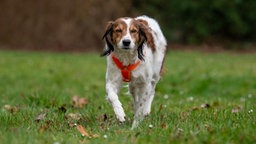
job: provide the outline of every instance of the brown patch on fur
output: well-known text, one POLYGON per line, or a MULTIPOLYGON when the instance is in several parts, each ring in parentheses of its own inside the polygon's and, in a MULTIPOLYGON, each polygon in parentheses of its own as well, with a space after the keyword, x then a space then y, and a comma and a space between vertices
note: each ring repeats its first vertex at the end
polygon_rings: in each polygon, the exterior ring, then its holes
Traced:
POLYGON ((154 52, 156 48, 155 49, 155 45, 153 37, 151 28, 149 26, 147 21, 140 19, 138 19, 137 22, 139 23, 140 27, 144 32, 146 35, 147 39, 147 43, 152 50, 154 52))
POLYGON ((132 19, 131 22, 129 30, 131 36, 134 42, 134 43, 138 44, 140 39, 139 36, 139 28, 137 24, 136 26, 136 23, 134 19, 132 19))
POLYGON ((140 19, 136 20, 140 23, 145 24, 143 25, 149 26, 147 21, 140 19))
POLYGON ((107 36, 112 30, 112 27, 114 22, 113 21, 109 21, 106 26, 105 31, 103 38, 107 36))
POLYGON ((113 23, 113 27, 112 38, 111 38, 113 43, 116 44, 121 40, 124 35, 126 35, 127 31, 127 24, 120 18, 118 19, 113 23))

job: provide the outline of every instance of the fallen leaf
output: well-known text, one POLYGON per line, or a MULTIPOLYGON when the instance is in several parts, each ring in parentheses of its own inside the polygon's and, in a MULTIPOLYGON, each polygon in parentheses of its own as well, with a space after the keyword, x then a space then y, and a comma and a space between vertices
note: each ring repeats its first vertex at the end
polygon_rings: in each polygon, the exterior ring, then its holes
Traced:
POLYGON ((69 113, 67 116, 68 119, 75 120, 77 121, 81 119, 82 117, 82 115, 78 113, 69 113))
POLYGON ((41 125, 39 129, 39 132, 43 132, 47 130, 48 130, 49 126, 47 125, 41 125))
POLYGON ((161 128, 166 128, 167 127, 165 123, 162 123, 161 126, 161 128))
POLYGON ((41 113, 43 114, 39 114, 36 118, 35 121, 38 122, 43 119, 45 118, 46 114, 47 113, 41 113))
POLYGON ((84 127, 80 125, 77 125, 78 132, 79 131, 82 135, 83 136, 90 137, 90 136, 86 131, 84 127))
POLYGON ((90 136, 93 138, 98 138, 100 136, 98 134, 94 134, 90 136))
POLYGON ((232 109, 231 113, 237 113, 241 110, 236 108, 234 109, 232 109))
POLYGON ((85 105, 88 104, 88 100, 84 98, 80 98, 77 96, 73 96, 72 100, 73 102, 74 107, 81 108, 85 105))
POLYGON ((18 108, 14 106, 8 105, 4 105, 3 108, 4 109, 11 113, 14 113, 18 112, 18 108))
POLYGON ((237 106, 237 107, 232 109, 231 112, 232 113, 236 113, 240 112, 243 108, 242 106, 237 106))
POLYGON ((210 105, 206 103, 207 104, 203 104, 202 103, 201 108, 210 108, 210 105))
POLYGON ((64 113, 66 113, 67 109, 66 109, 65 105, 63 105, 59 108, 59 112, 60 111, 64 113))
POLYGON ((78 124, 77 126, 76 124, 76 126, 78 130, 82 135, 83 136, 85 136, 89 138, 97 138, 100 136, 97 134, 89 134, 83 126, 78 124))

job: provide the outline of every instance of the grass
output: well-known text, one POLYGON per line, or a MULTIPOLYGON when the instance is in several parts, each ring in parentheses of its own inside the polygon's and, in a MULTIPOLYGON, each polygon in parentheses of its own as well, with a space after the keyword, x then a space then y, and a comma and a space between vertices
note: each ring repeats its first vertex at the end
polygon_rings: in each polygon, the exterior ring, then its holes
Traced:
POLYGON ((34 52, 0 51, 0 129, 0 143, 25 143, 47 143, 54 144, 77 143, 155 143, 256 143, 256 64, 256 54, 242 54, 220 53, 214 54, 195 52, 188 52, 170 51, 167 56, 165 65, 166 71, 158 86, 150 117, 146 118, 137 129, 130 131, 133 115, 132 98, 124 94, 127 90, 123 88, 120 97, 128 118, 127 122, 123 124, 118 123, 110 106, 105 99, 105 59, 100 57, 96 54, 75 53, 69 54, 34 52), (84 138, 74 125, 75 123, 83 126, 89 134, 98 134, 97 138, 84 138), (75 106, 72 101, 73 95, 82 98, 86 98, 89 102, 81 108, 75 106), (37 118, 41 114, 45 114, 42 118, 37 118), (68 117, 73 113, 76 117, 68 117))

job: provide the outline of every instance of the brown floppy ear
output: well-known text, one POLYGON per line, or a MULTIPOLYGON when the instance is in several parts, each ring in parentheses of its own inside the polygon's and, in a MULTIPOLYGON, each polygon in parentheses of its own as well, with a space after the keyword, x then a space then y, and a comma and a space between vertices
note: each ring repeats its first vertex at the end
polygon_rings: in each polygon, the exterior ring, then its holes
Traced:
POLYGON ((105 32, 102 38, 103 39, 109 34, 110 34, 111 31, 112 33, 113 27, 113 22, 111 21, 109 22, 107 23, 109 24, 107 24, 105 32))
POLYGON ((152 50, 153 51, 155 51, 155 45, 153 41, 153 37, 151 33, 151 28, 149 28, 148 23, 145 21, 140 19, 138 20, 137 20, 139 28, 139 32, 140 36, 139 35, 140 40, 139 38, 138 54, 138 58, 142 60, 144 60, 143 55, 144 57, 143 50, 143 46, 146 41, 147 43, 152 50))
POLYGON ((112 44, 111 43, 111 37, 113 30, 113 22, 111 21, 109 22, 108 23, 106 27, 106 30, 102 38, 103 39, 105 39, 107 46, 103 53, 100 55, 103 56, 109 55, 113 50, 114 52, 114 48, 112 44), (111 36, 108 36, 109 35, 111 36))
POLYGON ((139 59, 144 61, 143 46, 144 44, 147 40, 146 33, 145 35, 145 30, 143 28, 139 27, 139 43, 137 51, 138 51, 138 57, 139 59))

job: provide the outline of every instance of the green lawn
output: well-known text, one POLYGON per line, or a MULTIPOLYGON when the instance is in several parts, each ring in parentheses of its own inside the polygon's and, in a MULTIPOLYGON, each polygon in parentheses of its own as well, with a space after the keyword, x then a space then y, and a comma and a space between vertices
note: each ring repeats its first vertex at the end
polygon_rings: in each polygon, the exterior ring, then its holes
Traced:
POLYGON ((105 58, 100 58, 98 54, 74 53, 69 54, 34 52, 24 52, 0 51, 0 140, 1 144, 17 143, 22 144, 47 144, 94 143, 98 144, 105 143, 117 144, 122 143, 192 143, 256 143, 256 54, 245 54, 223 53, 211 54, 207 53, 170 51, 167 56, 165 66, 165 74, 157 87, 157 91, 153 102, 151 115, 145 119, 137 129, 130 130, 133 117, 132 97, 126 95, 126 87, 121 91, 120 98, 128 118, 127 123, 121 124, 116 120, 112 109, 105 99, 105 58), (72 101, 74 96, 87 99, 88 103, 79 108, 72 101), (93 138, 83 137, 74 124, 82 125, 93 138))

